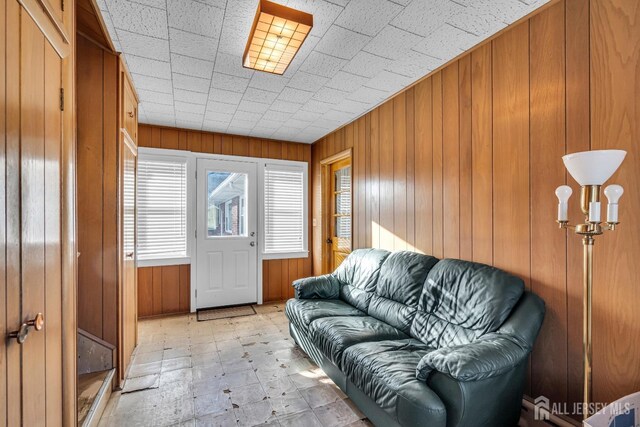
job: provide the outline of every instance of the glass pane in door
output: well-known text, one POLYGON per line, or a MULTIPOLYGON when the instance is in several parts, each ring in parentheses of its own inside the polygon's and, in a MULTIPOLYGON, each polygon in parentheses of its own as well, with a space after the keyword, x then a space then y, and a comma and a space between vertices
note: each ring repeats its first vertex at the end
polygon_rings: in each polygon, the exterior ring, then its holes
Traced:
POLYGON ((248 179, 247 174, 241 173, 220 172, 210 171, 207 175, 207 238, 215 237, 246 236, 247 207, 246 203, 248 187, 248 179))
POLYGON ((346 166, 339 169, 335 170, 334 175, 334 226, 335 250, 339 252, 349 252, 351 248, 351 166, 346 166))

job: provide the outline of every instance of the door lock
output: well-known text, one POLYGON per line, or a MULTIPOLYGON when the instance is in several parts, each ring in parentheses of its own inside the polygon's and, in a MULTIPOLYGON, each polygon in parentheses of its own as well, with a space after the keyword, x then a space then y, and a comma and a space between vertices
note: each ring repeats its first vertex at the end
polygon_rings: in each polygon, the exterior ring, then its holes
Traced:
POLYGON ((42 330, 44 326, 44 317, 42 313, 38 313, 35 318, 26 322, 21 325, 19 330, 9 333, 9 338, 16 338, 18 344, 23 344, 26 340, 30 329, 32 328, 38 331, 42 330))
POLYGON ((254 247, 255 246, 255 242, 253 241, 251 241, 250 244, 250 246, 254 247))
POLYGON ((252 237, 256 236, 255 235, 255 232, 251 232, 250 235, 252 237))
POLYGON ((333 242, 331 238, 327 238, 326 241, 327 244, 332 244, 333 242))

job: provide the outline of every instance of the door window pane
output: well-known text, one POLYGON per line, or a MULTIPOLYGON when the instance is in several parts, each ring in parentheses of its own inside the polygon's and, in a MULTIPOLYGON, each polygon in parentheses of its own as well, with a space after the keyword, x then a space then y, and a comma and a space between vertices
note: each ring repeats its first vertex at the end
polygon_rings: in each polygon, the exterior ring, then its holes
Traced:
POLYGON ((248 181, 247 174, 240 173, 218 172, 207 172, 207 194, 208 198, 207 207, 207 237, 242 236, 246 236, 246 220, 247 216, 246 211, 247 207, 245 202, 247 195, 247 185, 248 181))

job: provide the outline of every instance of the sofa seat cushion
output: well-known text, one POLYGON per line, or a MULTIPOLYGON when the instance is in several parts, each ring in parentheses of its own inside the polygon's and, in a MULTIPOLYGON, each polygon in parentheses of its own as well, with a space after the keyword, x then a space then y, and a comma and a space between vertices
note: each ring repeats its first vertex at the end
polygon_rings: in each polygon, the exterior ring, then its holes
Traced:
POLYGON ((407 335, 395 328, 379 320, 369 316, 358 317, 352 316, 350 317, 326 317, 315 320, 310 324, 309 331, 312 342, 331 360, 339 367, 341 362, 342 352, 351 345, 364 342, 389 340, 410 338, 407 335))
POLYGON ((365 316, 365 313, 341 300, 329 300, 311 299, 307 300, 299 299, 291 299, 287 301, 285 308, 285 313, 289 320, 291 322, 302 331, 307 332, 310 324, 315 320, 321 318, 335 316, 365 316))
POLYGON ((446 425, 446 410, 444 404, 435 392, 429 388, 425 382, 416 380, 415 373, 417 365, 424 355, 433 350, 417 339, 407 339, 360 343, 347 348, 342 355, 342 369, 349 381, 372 399, 386 412, 400 423, 409 425, 442 426, 446 425))

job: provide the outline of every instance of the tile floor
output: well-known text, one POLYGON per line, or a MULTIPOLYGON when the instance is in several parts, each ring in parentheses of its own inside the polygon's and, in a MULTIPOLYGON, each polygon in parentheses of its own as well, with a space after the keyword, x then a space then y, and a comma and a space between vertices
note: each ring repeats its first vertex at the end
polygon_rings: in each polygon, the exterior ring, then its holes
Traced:
POLYGON ((101 426, 252 426, 256 425, 289 426, 371 426, 365 417, 328 377, 296 346, 288 332, 288 322, 284 314, 284 303, 255 306, 258 315, 200 322, 192 315, 139 321, 139 341, 123 391, 114 393, 102 417, 101 426))

